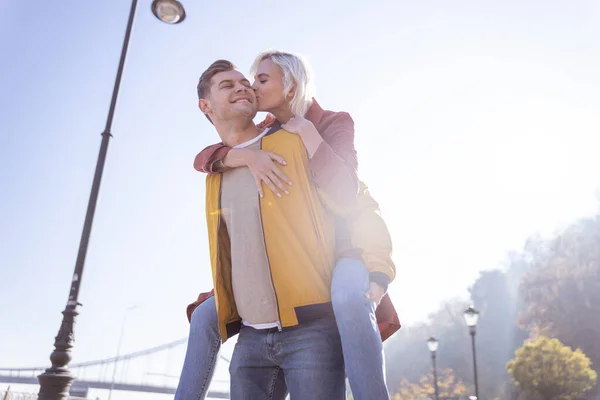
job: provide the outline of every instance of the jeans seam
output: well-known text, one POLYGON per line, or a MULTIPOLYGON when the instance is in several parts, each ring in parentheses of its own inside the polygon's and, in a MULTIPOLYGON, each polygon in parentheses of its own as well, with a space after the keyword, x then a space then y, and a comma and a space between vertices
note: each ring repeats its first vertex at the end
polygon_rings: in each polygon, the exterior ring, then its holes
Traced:
POLYGON ((207 391, 207 383, 211 376, 211 372, 215 366, 215 361, 216 357, 220 350, 216 350, 219 345, 220 338, 217 338, 213 343, 212 347, 213 351, 210 361, 210 365, 214 367, 208 369, 203 380, 202 387, 197 400, 202 400, 206 395, 207 391))
POLYGON ((275 351, 275 334, 271 333, 267 333, 266 339, 266 343, 267 358, 272 362, 275 364, 278 364, 277 360, 275 359, 275 355, 273 354, 275 351), (269 345, 269 336, 270 334, 273 339, 272 343, 273 344, 269 345))
POLYGON ((269 390, 269 395, 268 400, 272 400, 273 398, 274 393, 276 384, 277 382, 277 377, 279 373, 281 370, 282 369, 278 367, 276 368, 275 368, 271 384, 269 390))

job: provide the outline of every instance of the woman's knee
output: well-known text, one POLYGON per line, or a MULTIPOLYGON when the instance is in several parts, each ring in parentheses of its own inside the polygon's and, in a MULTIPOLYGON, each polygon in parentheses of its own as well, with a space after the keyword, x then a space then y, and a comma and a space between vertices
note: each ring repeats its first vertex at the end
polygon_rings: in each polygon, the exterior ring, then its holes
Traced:
POLYGON ((365 298, 365 294, 368 289, 369 283, 369 275, 362 260, 343 258, 338 261, 334 270, 331 288, 332 300, 334 308, 343 308, 355 306, 362 303, 365 298))
POLYGON ((202 303, 194 310, 192 314, 191 321, 192 329, 204 328, 213 330, 218 332, 218 318, 214 296, 209 298, 202 303))

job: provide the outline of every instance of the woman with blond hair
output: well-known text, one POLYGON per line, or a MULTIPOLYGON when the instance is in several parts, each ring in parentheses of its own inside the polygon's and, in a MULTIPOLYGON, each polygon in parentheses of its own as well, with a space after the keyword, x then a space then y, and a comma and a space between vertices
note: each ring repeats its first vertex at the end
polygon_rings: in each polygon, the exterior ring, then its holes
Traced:
MULTIPOLYGON (((386 226, 380 215, 378 204, 370 195, 365 185, 357 177, 358 162, 354 145, 354 122, 348 113, 328 111, 321 108, 314 98, 311 73, 307 63, 298 55, 280 51, 268 51, 258 55, 251 69, 259 111, 269 112, 268 118, 261 124, 264 128, 278 123, 284 129, 300 136, 306 148, 314 185, 319 189, 322 201, 336 216, 336 260, 331 287, 332 305, 341 339, 346 371, 353 395, 356 400, 376 399, 381 400, 389 399, 385 378, 382 342, 399 329, 400 325, 394 309, 386 293, 388 285, 395 278, 395 267, 391 259, 391 240, 386 226)), ((216 309, 213 292, 201 294, 196 302, 188 306, 188 317, 191 323, 187 353, 175 400, 204 399, 213 374, 220 345, 216 309)), ((263 184, 281 198, 294 189, 293 185, 277 165, 285 165, 285 160, 275 153, 251 149, 232 149, 220 143, 208 147, 198 154, 194 163, 195 169, 209 174, 220 173, 232 168, 247 167, 255 178, 258 194, 263 197, 263 184)), ((273 400, 285 398, 286 389, 283 385, 274 389, 273 400)))

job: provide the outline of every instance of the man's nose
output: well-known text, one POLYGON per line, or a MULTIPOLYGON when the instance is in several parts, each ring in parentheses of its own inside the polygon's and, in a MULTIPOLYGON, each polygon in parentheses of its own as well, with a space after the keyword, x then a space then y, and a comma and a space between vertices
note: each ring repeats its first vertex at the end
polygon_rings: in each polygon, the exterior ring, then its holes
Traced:
POLYGON ((236 92, 241 92, 246 91, 249 89, 244 85, 240 84, 236 86, 236 92))

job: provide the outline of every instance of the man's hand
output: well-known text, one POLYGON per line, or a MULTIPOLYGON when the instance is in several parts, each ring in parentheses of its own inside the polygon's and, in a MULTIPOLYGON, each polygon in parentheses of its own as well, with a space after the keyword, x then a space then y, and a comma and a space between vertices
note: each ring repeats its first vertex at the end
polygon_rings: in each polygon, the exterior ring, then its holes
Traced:
POLYGON ((375 302, 376 306, 380 306, 379 305, 385 293, 385 289, 381 286, 375 282, 371 281, 370 284, 369 290, 365 293, 365 297, 375 302))
POLYGON ((244 154, 245 163, 254 177, 258 192, 261 198, 264 197, 261 181, 276 195, 281 198, 282 196, 281 192, 289 194, 284 182, 291 187, 292 183, 289 179, 278 167, 276 163, 283 165, 287 165, 286 161, 280 156, 271 152, 261 150, 245 149, 248 152, 244 154))

